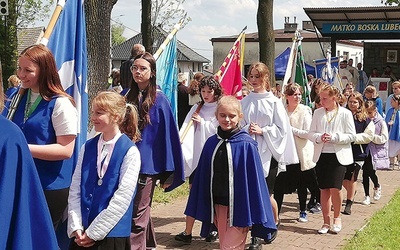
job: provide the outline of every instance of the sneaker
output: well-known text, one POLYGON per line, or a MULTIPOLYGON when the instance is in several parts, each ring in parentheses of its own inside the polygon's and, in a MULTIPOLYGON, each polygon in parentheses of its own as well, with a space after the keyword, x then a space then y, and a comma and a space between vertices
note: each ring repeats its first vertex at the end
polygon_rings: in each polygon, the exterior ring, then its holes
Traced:
POLYGON ((190 234, 188 234, 184 231, 180 233, 175 236, 174 238, 176 241, 180 241, 185 243, 187 244, 191 244, 192 239, 192 235, 190 234))
POLYGON ((376 201, 380 199, 381 197, 381 186, 377 187, 379 188, 374 188, 374 200, 376 200, 376 201))
POLYGON ((305 211, 301 211, 299 215, 298 221, 301 222, 308 222, 308 217, 306 212, 305 211))
POLYGON ((216 231, 211 231, 208 236, 207 236, 205 240, 207 241, 205 242, 212 242, 216 241, 216 240, 218 236, 218 232, 216 231))
POLYGON ((322 212, 322 209, 320 203, 316 203, 310 210, 310 212, 314 214, 318 214, 322 212))
POLYGON ((261 248, 262 250, 261 239, 256 237, 251 237, 251 242, 248 248, 246 249, 249 250, 261 250, 261 248))
POLYGON ((349 200, 347 200, 346 203, 344 210, 342 213, 346 215, 351 215, 351 207, 353 202, 349 200))
POLYGON ((317 204, 315 203, 310 201, 307 205, 307 210, 311 211, 311 209, 317 204))
POLYGON ((365 198, 362 202, 362 204, 366 205, 370 205, 371 201, 370 203, 370 197, 369 196, 365 196, 365 198))

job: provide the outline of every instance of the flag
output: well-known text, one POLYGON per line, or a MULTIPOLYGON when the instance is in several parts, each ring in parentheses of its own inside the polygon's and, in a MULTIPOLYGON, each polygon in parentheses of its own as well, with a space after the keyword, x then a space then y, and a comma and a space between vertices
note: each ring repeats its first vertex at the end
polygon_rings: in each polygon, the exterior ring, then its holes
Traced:
POLYGON ((224 91, 224 95, 232 95, 238 98, 238 99, 242 99, 242 92, 241 94, 242 86, 242 72, 245 38, 245 34, 243 30, 229 52, 223 63, 216 74, 216 77, 219 81, 224 91))
MULTIPOLYGON (((87 82, 87 60, 86 37, 86 32, 85 17, 83 5, 83 0, 68 0, 65 4, 64 8, 59 17, 55 27, 49 38, 47 45, 54 55, 56 62, 62 85, 66 92, 74 98, 78 114, 78 133, 75 144, 74 153, 71 159, 76 163, 81 146, 86 142, 88 121, 88 105, 87 82)), ((69 240, 66 231, 67 224, 66 220, 58 227, 56 234, 60 249, 68 249, 69 240)))
POLYGON ((326 58, 314 60, 316 69, 316 77, 321 79, 337 87, 340 91, 343 90, 341 79, 338 72, 340 71, 338 70, 339 64, 339 58, 337 57, 331 57, 331 54, 329 50, 327 52, 327 56, 326 58))
POLYGON ((298 49, 297 42, 297 32, 293 41, 292 46, 290 52, 290 54, 288 60, 286 69, 282 86, 282 90, 285 90, 287 84, 291 81, 293 82, 292 80, 293 72, 295 69, 294 64, 296 60, 297 52, 297 47, 298 49))
POLYGON ((170 101, 175 120, 177 120, 177 76, 178 72, 177 61, 177 51, 176 46, 177 40, 175 35, 174 35, 161 54, 156 61, 156 65, 157 69, 156 74, 157 84, 170 101))
POLYGON ((307 75, 304 58, 302 50, 301 40, 300 42, 299 40, 298 45, 296 60, 296 70, 294 80, 295 78, 295 82, 301 86, 303 90, 302 99, 304 104, 309 105, 310 101, 309 97, 310 95, 310 91, 308 85, 307 75))
POLYGON ((53 53, 55 58, 62 84, 65 91, 73 97, 75 101, 78 114, 78 124, 79 133, 76 139, 74 158, 78 156, 81 145, 86 142, 88 121, 88 105, 87 82, 87 60, 86 37, 86 30, 84 9, 82 0, 67 0, 52 34, 49 39, 47 46, 53 53))

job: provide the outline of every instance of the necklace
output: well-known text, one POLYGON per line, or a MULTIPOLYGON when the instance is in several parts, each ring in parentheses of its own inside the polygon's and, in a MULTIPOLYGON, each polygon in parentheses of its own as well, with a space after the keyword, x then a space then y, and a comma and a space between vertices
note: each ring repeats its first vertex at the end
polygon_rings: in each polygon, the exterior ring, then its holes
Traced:
POLYGON ((334 120, 338 113, 338 107, 335 107, 335 113, 332 115, 333 116, 329 118, 328 116, 328 112, 325 108, 325 118, 328 124, 329 124, 334 120))

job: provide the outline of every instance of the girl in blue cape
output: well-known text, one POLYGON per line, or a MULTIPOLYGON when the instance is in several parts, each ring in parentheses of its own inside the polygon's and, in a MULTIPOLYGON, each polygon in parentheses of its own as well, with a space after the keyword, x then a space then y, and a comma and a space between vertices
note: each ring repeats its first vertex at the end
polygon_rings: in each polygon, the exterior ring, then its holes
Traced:
POLYGON ((269 195, 263 172, 262 164, 256 143, 246 131, 240 129, 238 125, 243 115, 239 101, 230 95, 221 98, 217 105, 216 114, 219 125, 217 133, 207 140, 201 154, 187 204, 185 214, 203 222, 201 237, 207 236, 212 222, 217 225, 219 237, 220 249, 244 249, 247 233, 252 227, 252 236, 267 239, 269 233, 276 231, 276 227, 269 198, 265 199, 269 195))
MULTIPOLYGON (((7 249, 20 250, 24 249, 39 250, 51 250, 58 249, 56 237, 48 208, 33 158, 29 150, 27 142, 21 130, 15 124, 0 115, 0 127, 4 132, 0 134, 0 199, 1 203, 0 208, 0 249, 7 249), (45 235, 45 240, 42 239, 45 235)), ((0 95, 0 113, 3 109, 3 95, 0 95)), ((3 90, 0 85, 0 92, 3 90)))
POLYGON ((388 110, 386 115, 385 120, 387 124, 389 132, 389 152, 390 166, 393 170, 394 166, 394 158, 400 154, 400 114, 399 110, 400 104, 400 95, 396 94, 394 94, 390 100, 391 106, 393 107, 388 110))
POLYGON ((136 56, 131 68, 133 79, 130 90, 126 97, 128 103, 131 103, 137 107, 139 116, 139 128, 141 132, 141 139, 137 144, 142 159, 137 190, 134 201, 133 221, 131 239, 131 245, 132 249, 137 249, 156 248, 156 242, 154 229, 150 214, 154 189, 158 179, 162 187, 167 192, 172 190, 185 182, 182 151, 176 122, 172 112, 171 105, 168 99, 162 92, 157 90, 156 77, 156 62, 154 58, 149 52, 136 56))

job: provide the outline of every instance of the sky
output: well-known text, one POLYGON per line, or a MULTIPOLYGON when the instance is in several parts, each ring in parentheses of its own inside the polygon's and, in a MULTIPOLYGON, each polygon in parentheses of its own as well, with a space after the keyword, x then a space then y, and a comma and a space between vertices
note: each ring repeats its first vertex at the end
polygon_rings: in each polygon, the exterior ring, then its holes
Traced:
MULTIPOLYGON (((212 61, 212 43, 209 39, 224 36, 238 35, 243 28, 247 26, 246 33, 257 32, 256 16, 258 4, 258 0, 186 0, 182 7, 192 20, 182 29, 177 34, 178 39, 201 55, 212 61)), ((338 0, 274 0, 274 29, 282 29, 284 24, 284 17, 289 17, 292 23, 295 16, 300 28, 302 21, 310 20, 303 9, 313 7, 317 8, 326 7, 382 6, 381 1, 377 0, 354 1, 338 0)), ((118 0, 113 9, 111 18, 125 25, 124 37, 129 38, 140 32, 140 20, 141 16, 140 7, 140 0, 118 0)))
MULTIPOLYGON (((257 32, 256 16, 258 4, 258 0, 186 0, 182 7, 187 13, 192 20, 182 29, 177 34, 178 39, 198 53, 212 61, 212 44, 210 39, 225 36, 238 35, 243 28, 247 26, 246 33, 250 33, 257 32)), ((292 23, 295 16, 300 28, 302 21, 310 20, 309 19, 302 8, 343 7, 376 6, 382 6, 381 0, 349 1, 345 0, 274 0, 274 29, 282 29, 284 24, 285 17, 289 17, 292 23)), ((111 16, 112 20, 122 23, 125 27, 124 36, 128 39, 140 32, 141 6, 140 0, 118 0, 113 9, 111 16)))

